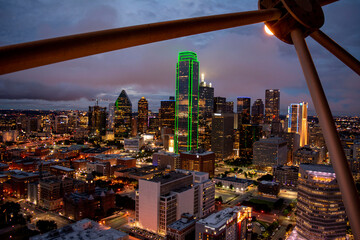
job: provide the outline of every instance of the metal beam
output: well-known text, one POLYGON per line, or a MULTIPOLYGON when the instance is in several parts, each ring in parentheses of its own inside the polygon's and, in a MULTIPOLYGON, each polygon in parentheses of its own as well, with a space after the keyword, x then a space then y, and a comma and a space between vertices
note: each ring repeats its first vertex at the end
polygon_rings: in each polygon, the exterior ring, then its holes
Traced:
POLYGON ((339 186, 346 211, 355 239, 359 239, 360 233, 360 203, 359 198, 350 169, 341 144, 327 100, 314 64, 303 35, 300 29, 296 29, 291 32, 291 36, 309 89, 319 120, 325 140, 327 146, 329 151, 331 160, 339 186))
POLYGON ((320 30, 318 30, 313 32, 310 36, 321 45, 334 55, 345 64, 359 75, 360 75, 360 62, 343 48, 339 45, 333 40, 320 30))
POLYGON ((266 10, 260 10, 243 12, 201 17, 148 24, 100 31, 55 38, 7 46, 0 48, 0 74, 4 74, 49 64, 87 56, 106 52, 150 43, 213 31, 279 19, 282 13, 277 9, 268 9, 266 10))

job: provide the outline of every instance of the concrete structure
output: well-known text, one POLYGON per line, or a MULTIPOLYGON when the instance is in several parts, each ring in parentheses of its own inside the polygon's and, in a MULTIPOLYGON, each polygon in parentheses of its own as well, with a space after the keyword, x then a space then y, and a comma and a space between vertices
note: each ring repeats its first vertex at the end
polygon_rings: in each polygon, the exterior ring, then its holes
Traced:
POLYGON ((305 146, 300 148, 294 152, 293 163, 294 165, 298 165, 302 163, 319 164, 322 162, 321 159, 321 150, 317 148, 314 147, 312 148, 308 146, 305 146))
POLYGON ((193 216, 194 215, 188 214, 183 214, 180 219, 169 225, 168 224, 167 231, 167 235, 166 239, 169 240, 181 240, 194 239, 195 237, 195 225, 196 221, 193 216))
POLYGON ((251 226, 252 208, 243 206, 238 206, 231 208, 227 208, 211 215, 206 218, 199 220, 196 224, 196 228, 195 239, 200 240, 210 239, 217 240, 223 239, 226 240, 244 240, 248 239, 251 226))
POLYGON ((146 133, 146 132, 148 125, 148 101, 144 98, 146 97, 142 97, 138 102, 138 114, 137 129, 138 133, 146 133))
POLYGON ((272 138, 266 139, 261 139, 253 144, 253 164, 260 167, 271 167, 275 165, 282 165, 286 163, 287 157, 287 143, 281 138, 276 137, 272 138))
POLYGON ((124 149, 127 151, 134 152, 138 152, 144 145, 144 139, 141 137, 137 137, 133 138, 128 138, 124 139, 124 149))
POLYGON ((181 169, 189 170, 192 171, 205 172, 209 173, 210 177, 214 177, 215 165, 215 153, 213 152, 209 152, 201 150, 194 150, 192 151, 186 152, 182 152, 180 153, 180 157, 181 169))
POLYGON ((74 169, 69 168, 57 165, 53 165, 55 166, 51 166, 50 169, 51 174, 58 176, 61 176, 72 177, 70 178, 74 177, 74 169))
POLYGON ((341 195, 334 170, 331 166, 324 165, 300 164, 298 184, 298 194, 296 226, 295 229, 299 235, 301 237, 305 239, 320 240, 335 239, 345 239, 346 235, 346 214, 341 195))
POLYGON ((129 240, 128 234, 108 227, 100 224, 96 222, 89 219, 83 219, 72 224, 68 225, 62 228, 51 231, 44 234, 34 236, 29 238, 32 240, 48 240, 46 239, 59 240, 78 239, 87 240, 96 240, 94 239, 101 240, 129 240))
POLYGON ((280 191, 280 184, 276 182, 268 181, 261 181, 258 186, 258 190, 259 194, 264 195, 277 197, 280 191))
POLYGON ((110 177, 111 173, 111 166, 109 162, 88 162, 87 165, 87 173, 90 173, 95 172, 103 176, 110 177))
POLYGON ((234 121, 234 113, 213 113, 212 123, 211 144, 211 149, 215 154, 217 160, 222 160, 227 158, 231 156, 233 152, 233 143, 234 121))
POLYGON ((139 189, 136 195, 136 205, 135 214, 137 225, 142 228, 147 230, 164 236, 167 232, 167 226, 172 223, 181 218, 182 214, 187 213, 199 217, 201 217, 208 214, 214 210, 214 185, 208 178, 207 173, 197 173, 191 172, 187 173, 175 172, 171 172, 163 176, 155 177, 149 180, 139 180, 139 189))
POLYGON ((296 187, 298 182, 298 176, 299 168, 295 166, 288 166, 282 165, 278 165, 273 167, 273 175, 275 179, 275 181, 280 183, 283 186, 296 187))
POLYGON ((180 155, 179 154, 164 152, 158 152, 153 154, 153 165, 157 166, 161 168, 168 168, 172 170, 179 169, 181 168, 180 157, 180 155))
POLYGON ((278 89, 267 89, 265 92, 265 123, 272 123, 273 120, 277 120, 279 119, 280 107, 280 90, 278 89))
POLYGON ((252 180, 243 179, 234 177, 227 177, 219 178, 221 177, 217 177, 213 178, 213 182, 214 181, 216 185, 220 186, 223 188, 229 189, 238 192, 245 192, 246 190, 253 182, 252 180))

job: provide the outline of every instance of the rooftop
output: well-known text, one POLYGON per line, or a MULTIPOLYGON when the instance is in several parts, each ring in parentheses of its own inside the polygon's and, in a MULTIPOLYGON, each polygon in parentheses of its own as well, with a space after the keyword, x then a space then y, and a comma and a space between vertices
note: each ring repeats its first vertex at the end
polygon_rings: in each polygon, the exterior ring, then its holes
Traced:
POLYGON ((157 182, 161 182, 159 183, 164 184, 175 180, 189 176, 189 175, 181 173, 175 172, 171 172, 167 174, 162 176, 158 176, 153 178, 147 181, 157 182))
POLYGON ((195 225, 196 221, 195 219, 182 218, 178 220, 169 225, 168 224, 168 228, 174 229, 175 230, 180 231, 192 225, 195 225))
POLYGON ((313 164, 300 164, 300 168, 304 169, 306 171, 312 171, 321 172, 330 173, 334 173, 333 167, 330 165, 313 164))
POLYGON ((234 182, 241 183, 248 183, 250 184, 254 182, 253 180, 244 179, 240 178, 232 177, 225 177, 221 178, 219 177, 215 177, 215 179, 221 180, 234 182))
POLYGON ((73 169, 57 165, 49 167, 52 169, 57 169, 63 171, 69 172, 73 172, 75 170, 73 169))
POLYGON ((233 208, 227 208, 220 211, 216 213, 214 213, 207 217, 198 221, 199 224, 202 224, 206 226, 206 227, 219 228, 226 224, 227 220, 230 220, 228 219, 234 216, 234 215, 238 210, 237 206, 233 208))
POLYGON ((32 240, 43 240, 47 239, 58 240, 72 239, 93 240, 95 239, 100 240, 114 240, 121 239, 127 236, 127 234, 109 227, 101 225, 96 222, 89 219, 83 219, 79 221, 56 230, 54 230, 44 234, 35 236, 30 238, 32 240))

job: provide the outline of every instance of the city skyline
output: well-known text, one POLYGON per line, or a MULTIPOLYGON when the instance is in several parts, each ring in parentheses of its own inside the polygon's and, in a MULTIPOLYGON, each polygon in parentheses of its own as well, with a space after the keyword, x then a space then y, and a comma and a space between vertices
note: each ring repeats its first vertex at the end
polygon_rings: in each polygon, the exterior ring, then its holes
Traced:
MULTIPOLYGON (((0 108, 5 109, 79 109, 84 110, 94 103, 88 100, 99 98, 114 100, 122 89, 126 89, 133 103, 144 96, 149 100, 149 109, 158 111, 160 101, 174 95, 174 85, 175 73, 172 68, 176 63, 176 56, 179 51, 188 50, 197 52, 202 65, 199 71, 205 73, 206 81, 212 82, 215 89, 215 96, 226 96, 228 100, 233 101, 240 95, 247 95, 253 99, 264 99, 263 90, 268 89, 280 89, 282 93, 281 104, 281 113, 286 114, 286 107, 291 103, 301 101, 309 102, 309 114, 315 114, 301 70, 292 46, 284 44, 277 39, 265 35, 262 24, 232 29, 153 44, 94 56, 0 76, 1 93, 0 108)), ((79 1, 58 6, 54 1, 46 4, 31 2, 15 2, 10 6, 6 1, 1 1, 3 16, 8 21, 2 21, 1 28, 0 46, 81 32, 182 18, 216 14, 257 9, 257 1, 247 1, 241 4, 212 2, 208 4, 204 2, 194 3, 191 7, 185 4, 178 6, 180 11, 170 11, 175 6, 156 1, 151 10, 145 7, 151 3, 147 0, 141 4, 130 4, 123 2, 117 5, 113 3, 101 4, 95 1, 90 4, 83 4, 79 1), (97 21, 92 20, 93 16, 99 17, 97 21)), ((317 66, 334 115, 345 114, 358 115, 360 107, 356 104, 356 97, 360 87, 357 76, 313 42, 308 40, 309 47, 313 50, 314 61, 317 66), (340 78, 343 83, 341 89, 337 86, 340 78)), ((360 54, 356 44, 357 34, 345 16, 336 18, 335 13, 348 15, 360 8, 360 4, 354 1, 340 4, 336 3, 323 8, 328 19, 323 29, 357 58, 360 54)), ((359 16, 352 14, 355 19, 359 16)), ((100 103, 102 107, 107 103, 100 103)))

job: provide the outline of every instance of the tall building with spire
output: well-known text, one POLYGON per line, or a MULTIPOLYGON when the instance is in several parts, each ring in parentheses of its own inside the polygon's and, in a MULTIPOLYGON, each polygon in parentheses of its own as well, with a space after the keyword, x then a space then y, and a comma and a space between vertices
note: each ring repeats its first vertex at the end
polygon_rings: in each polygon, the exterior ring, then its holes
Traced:
POLYGON ((205 150, 209 150, 211 147, 211 137, 212 121, 212 117, 214 106, 214 89, 210 83, 206 83, 204 78, 204 74, 201 74, 201 80, 199 90, 199 137, 198 139, 199 143, 199 147, 205 150))
POLYGON ((176 66, 176 93, 175 116, 175 152, 184 151, 189 151, 198 148, 198 107, 199 91, 198 93, 199 85, 199 62, 196 53, 188 51, 179 53, 178 62, 176 66))
POLYGON ((291 104, 288 108, 288 132, 291 133, 296 133, 300 135, 300 147, 302 147, 308 144, 308 128, 307 115, 308 103, 302 102, 300 103, 291 104))
POLYGON ((146 97, 142 97, 138 102, 138 120, 137 122, 138 126, 137 131, 138 129, 138 133, 145 133, 147 129, 148 125, 148 101, 144 98, 146 97))
POLYGON ((272 123, 273 120, 279 121, 280 105, 280 90, 278 89, 267 89, 265 92, 265 123, 272 123))
POLYGON ((117 99, 115 103, 115 108, 114 129, 114 135, 116 140, 121 140, 130 136, 131 132, 132 107, 132 104, 125 90, 122 90, 122 91, 117 99))

